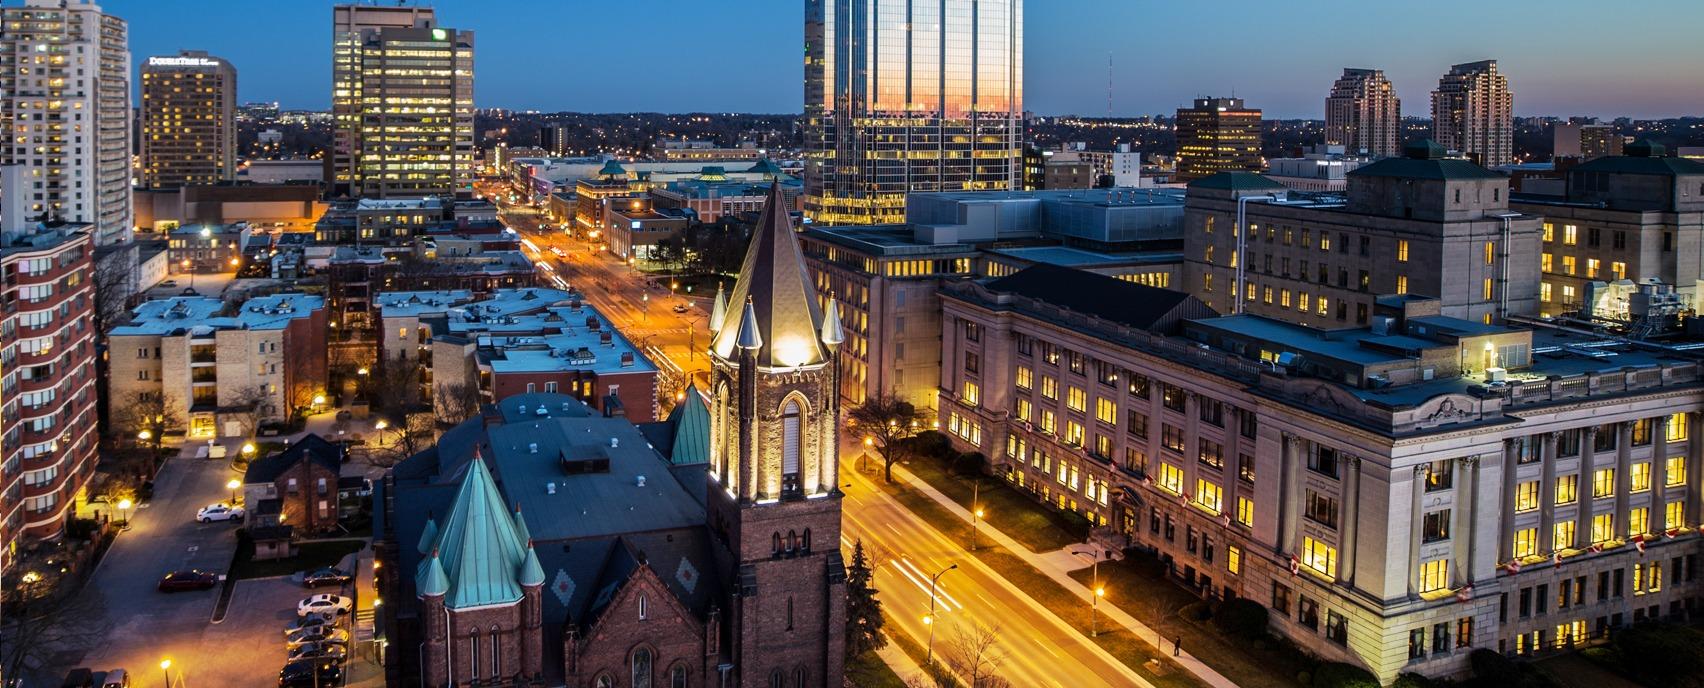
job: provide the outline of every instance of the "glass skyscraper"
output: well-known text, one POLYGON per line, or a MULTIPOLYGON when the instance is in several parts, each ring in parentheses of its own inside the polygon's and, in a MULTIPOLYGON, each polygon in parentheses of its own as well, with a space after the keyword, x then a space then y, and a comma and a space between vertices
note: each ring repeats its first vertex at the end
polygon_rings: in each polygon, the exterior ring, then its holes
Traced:
POLYGON ((1023 129, 1022 80, 1022 0, 806 0, 805 114, 807 122, 806 214, 817 224, 855 224, 902 222, 907 192, 1020 189, 1023 129))

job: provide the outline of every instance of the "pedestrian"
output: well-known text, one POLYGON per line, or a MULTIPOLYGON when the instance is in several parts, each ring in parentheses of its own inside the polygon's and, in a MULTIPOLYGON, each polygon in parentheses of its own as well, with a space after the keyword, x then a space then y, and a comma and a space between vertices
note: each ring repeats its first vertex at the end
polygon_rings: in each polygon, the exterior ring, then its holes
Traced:
POLYGON ((1181 651, 1181 635, 1174 636, 1174 657, 1180 655, 1181 651))

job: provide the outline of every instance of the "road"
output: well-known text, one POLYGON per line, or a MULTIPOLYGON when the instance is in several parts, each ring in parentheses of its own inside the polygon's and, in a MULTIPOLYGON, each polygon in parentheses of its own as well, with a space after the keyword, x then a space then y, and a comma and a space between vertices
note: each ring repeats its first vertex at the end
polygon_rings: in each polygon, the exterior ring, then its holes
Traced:
POLYGON ((952 653, 951 646, 967 629, 990 628, 997 630, 996 652, 1003 660, 996 673, 1016 686, 1044 686, 1082 688, 1089 686, 1147 686, 1137 674, 1046 610, 970 554, 959 538, 949 538, 881 491, 856 466, 857 448, 843 448, 842 479, 846 496, 843 507, 843 531, 847 546, 858 539, 884 559, 876 563, 875 586, 880 592, 890 631, 895 628, 924 644, 929 636, 929 626, 922 622, 930 610, 930 576, 953 564, 959 567, 941 577, 935 591, 936 616, 934 649, 938 660, 952 653))
MULTIPOLYGON (((559 287, 565 284, 582 292, 590 304, 611 321, 619 331, 646 350, 646 355, 661 367, 693 375, 702 385, 709 370, 709 361, 703 352, 708 346, 706 323, 714 292, 689 296, 673 293, 661 277, 654 282, 594 244, 570 237, 557 230, 543 227, 543 217, 530 208, 500 203, 500 221, 526 239, 523 249, 533 258, 544 281, 559 287), (677 305, 686 307, 683 313, 674 312, 677 305), (553 252, 552 248, 562 251, 561 257, 553 252)), ((484 187, 481 193, 495 197, 495 187, 484 187)))

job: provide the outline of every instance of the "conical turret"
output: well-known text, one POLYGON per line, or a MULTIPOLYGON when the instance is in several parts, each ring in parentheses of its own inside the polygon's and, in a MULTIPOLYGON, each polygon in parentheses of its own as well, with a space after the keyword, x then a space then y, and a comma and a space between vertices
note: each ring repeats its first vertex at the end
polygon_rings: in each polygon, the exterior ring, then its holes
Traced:
POLYGON ((736 349, 749 342, 757 342, 757 364, 766 367, 795 367, 819 364, 826 360, 826 353, 819 339, 823 320, 779 183, 770 188, 762 215, 751 241, 729 303, 747 302, 746 313, 738 320, 725 317, 712 341, 713 353, 724 359, 733 359, 736 349), (755 331, 748 337, 744 333, 748 320, 756 323, 755 331))

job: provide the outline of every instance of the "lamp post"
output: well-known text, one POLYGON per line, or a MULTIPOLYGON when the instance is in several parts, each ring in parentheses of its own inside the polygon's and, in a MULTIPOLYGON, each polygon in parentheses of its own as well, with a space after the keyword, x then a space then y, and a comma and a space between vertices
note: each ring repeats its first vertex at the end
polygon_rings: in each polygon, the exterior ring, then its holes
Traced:
POLYGON ((239 480, 233 478, 227 482, 226 487, 227 489, 231 490, 231 503, 234 507, 237 503, 237 491, 241 488, 242 484, 239 480))
POLYGON ((930 598, 930 608, 929 613, 924 619, 925 625, 929 627, 928 642, 926 656, 925 669, 932 665, 932 647, 934 632, 934 623, 936 600, 935 591, 939 579, 948 572, 955 569, 959 566, 955 563, 932 575, 929 592, 930 598))
POLYGON ((979 522, 983 517, 985 512, 980 505, 979 498, 980 479, 973 483, 973 490, 972 513, 973 517, 970 544, 970 550, 974 552, 977 548, 977 534, 979 522))
POLYGON ((1100 584, 1098 574, 1098 564, 1101 558, 1099 551, 1089 551, 1073 549, 1072 554, 1079 556, 1086 556, 1091 559, 1093 570, 1092 576, 1093 582, 1091 601, 1091 637, 1098 636, 1096 613, 1099 599, 1104 596, 1104 587, 1100 584))
POLYGON ((380 419, 375 422, 374 427, 375 431, 377 434, 377 443, 381 448, 383 445, 383 436, 384 432, 389 426, 388 422, 384 419, 380 419))
POLYGON ((129 526, 128 521, 128 511, 133 505, 132 501, 128 498, 124 498, 117 503, 117 507, 120 513, 122 523, 120 527, 123 530, 127 530, 129 526))
POLYGON ((168 658, 166 658, 161 660, 159 664, 164 676, 166 688, 171 688, 171 683, 169 670, 173 662, 168 658))

